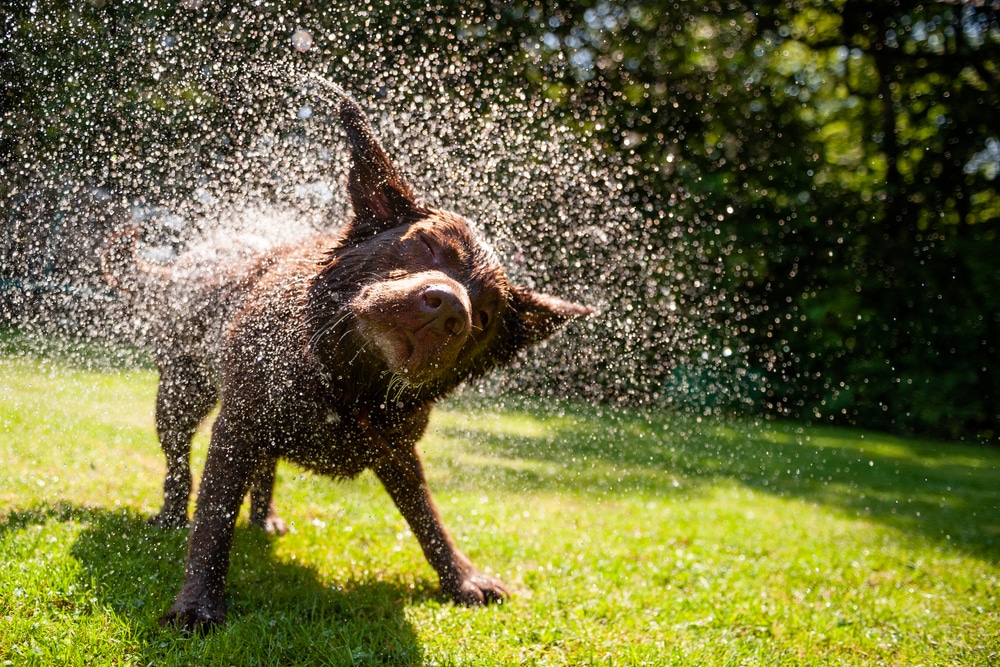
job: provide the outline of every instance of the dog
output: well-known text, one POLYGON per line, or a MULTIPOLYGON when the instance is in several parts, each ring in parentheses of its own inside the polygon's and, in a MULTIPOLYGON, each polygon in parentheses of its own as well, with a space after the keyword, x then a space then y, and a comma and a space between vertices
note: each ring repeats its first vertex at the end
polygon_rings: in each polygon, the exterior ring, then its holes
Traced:
POLYGON ((416 447, 435 402, 466 380, 508 363, 521 351, 549 337, 567 321, 592 314, 592 308, 511 284, 497 256, 461 215, 424 206, 385 153, 360 106, 347 95, 339 97, 339 116, 350 143, 348 186, 351 214, 339 232, 233 260, 194 253, 165 268, 147 263, 135 256, 136 233, 125 234, 106 254, 106 272, 119 289, 147 295, 144 303, 152 318, 149 333, 159 374, 155 425, 167 462, 162 509, 150 522, 163 527, 185 527, 191 490, 190 441, 197 426, 219 403, 190 532, 184 583, 173 605, 159 622, 191 631, 207 629, 226 620, 225 585, 237 513, 247 492, 250 496, 250 523, 275 533, 286 531, 272 498, 277 460, 283 458, 322 474, 350 478, 372 469, 410 526, 446 594, 457 604, 478 605, 501 602, 509 595, 501 581, 478 570, 449 535, 430 495, 416 447))

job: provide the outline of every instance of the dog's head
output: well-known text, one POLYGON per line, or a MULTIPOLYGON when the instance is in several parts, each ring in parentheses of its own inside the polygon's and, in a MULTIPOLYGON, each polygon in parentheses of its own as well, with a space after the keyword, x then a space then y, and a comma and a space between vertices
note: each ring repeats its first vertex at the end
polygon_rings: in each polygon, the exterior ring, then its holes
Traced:
POLYGON ((449 390, 463 380, 509 362, 519 350, 547 338, 569 319, 590 314, 593 309, 511 284, 493 249, 478 237, 467 220, 455 214, 423 207, 383 150, 361 109, 350 99, 343 100, 340 115, 351 142, 352 158, 348 186, 354 214, 331 255, 331 261, 313 288, 314 297, 322 300, 324 291, 336 291, 343 299, 349 335, 354 336, 359 352, 375 356, 389 374, 408 385, 427 387, 432 394, 449 390))

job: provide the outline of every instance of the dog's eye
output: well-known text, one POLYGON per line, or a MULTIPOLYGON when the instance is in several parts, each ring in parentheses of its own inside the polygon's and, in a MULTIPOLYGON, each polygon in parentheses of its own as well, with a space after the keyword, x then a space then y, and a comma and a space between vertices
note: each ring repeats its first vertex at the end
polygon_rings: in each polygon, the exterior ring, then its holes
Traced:
POLYGON ((432 258, 436 259, 437 253, 432 243, 424 236, 420 236, 420 239, 432 258))
POLYGON ((486 311, 480 311, 479 316, 479 320, 480 328, 484 330, 486 329, 490 321, 490 314, 486 311))

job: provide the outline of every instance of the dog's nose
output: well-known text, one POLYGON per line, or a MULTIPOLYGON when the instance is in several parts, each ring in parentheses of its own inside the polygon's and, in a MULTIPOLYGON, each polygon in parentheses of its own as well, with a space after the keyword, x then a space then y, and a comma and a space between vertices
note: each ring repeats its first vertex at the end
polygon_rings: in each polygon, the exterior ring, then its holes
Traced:
POLYGON ((429 323, 443 334, 458 335, 465 330, 468 313, 463 301, 451 288, 441 285, 431 285, 422 292, 422 309, 429 317, 429 323))

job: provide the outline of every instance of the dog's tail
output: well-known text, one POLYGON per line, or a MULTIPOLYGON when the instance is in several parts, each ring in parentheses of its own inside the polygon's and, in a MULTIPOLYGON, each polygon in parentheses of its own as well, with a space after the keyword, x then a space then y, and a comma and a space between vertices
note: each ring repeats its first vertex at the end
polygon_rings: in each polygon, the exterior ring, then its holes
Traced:
POLYGON ((100 265, 105 282, 115 290, 128 294, 136 294, 149 287, 150 283, 163 283, 170 277, 170 268, 153 264, 142 259, 137 252, 141 234, 139 227, 131 226, 112 235, 105 244, 100 257, 100 265))

